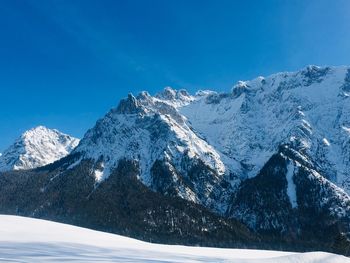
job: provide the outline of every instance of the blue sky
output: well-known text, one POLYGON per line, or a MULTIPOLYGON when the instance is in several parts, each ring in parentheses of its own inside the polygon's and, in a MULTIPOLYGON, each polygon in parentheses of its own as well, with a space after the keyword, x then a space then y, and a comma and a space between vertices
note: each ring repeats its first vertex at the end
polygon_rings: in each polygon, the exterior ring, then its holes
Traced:
POLYGON ((207 1, 203 0, 149 0, 139 1, 103 0, 99 1, 77 0, 6 0, 1 2, 0 20, 0 152, 25 130, 38 125, 44 125, 79 137, 123 97, 129 92, 136 93, 147 89, 152 95, 166 86, 186 89, 191 92, 201 89, 211 89, 228 92, 235 82, 281 71, 297 70, 309 64, 324 65, 350 65, 350 0, 295 0, 291 1, 275 0, 238 1, 228 0, 207 1))

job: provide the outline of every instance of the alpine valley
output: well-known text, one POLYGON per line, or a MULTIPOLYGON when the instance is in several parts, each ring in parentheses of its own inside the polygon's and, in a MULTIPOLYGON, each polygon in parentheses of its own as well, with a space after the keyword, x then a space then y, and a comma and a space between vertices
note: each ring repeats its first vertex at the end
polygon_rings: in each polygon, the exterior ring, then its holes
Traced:
POLYGON ((130 94, 88 130, 79 143, 77 139, 48 130, 42 127, 29 131, 0 157, 0 213, 28 216, 52 220, 119 234, 159 243, 244 248, 255 248, 300 251, 320 250, 350 255, 350 67, 325 67, 309 66, 297 72, 285 72, 237 83, 230 92, 199 91, 193 95, 184 90, 165 89, 153 97, 145 91, 136 96, 130 94), (33 149, 40 144, 39 151, 33 149), (45 143, 40 143, 45 136, 45 143))

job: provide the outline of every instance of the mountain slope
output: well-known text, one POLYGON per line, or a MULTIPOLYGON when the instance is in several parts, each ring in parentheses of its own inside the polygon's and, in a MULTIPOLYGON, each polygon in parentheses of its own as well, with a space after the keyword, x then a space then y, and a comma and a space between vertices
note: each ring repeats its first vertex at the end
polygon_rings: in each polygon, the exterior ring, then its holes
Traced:
POLYGON ((328 67, 322 68, 314 66, 310 66, 300 71, 279 73, 265 78, 261 77, 251 81, 241 82, 234 86, 232 92, 223 94, 211 93, 200 97, 192 103, 178 110, 187 118, 193 128, 200 134, 217 150, 229 157, 234 158, 242 164, 241 174, 245 174, 249 177, 255 176, 272 155, 276 153, 280 145, 287 143, 292 144, 306 158, 316 166, 318 171, 348 192, 350 191, 348 183, 349 179, 350 163, 349 149, 350 145, 350 114, 349 92, 350 82, 350 67, 328 67))
POLYGON ((0 171, 19 170, 36 168, 53 162, 67 155, 78 145, 79 141, 78 139, 62 133, 56 130, 49 129, 42 126, 37 127, 23 133, 16 141, 16 142, 3 152, 0 156, 0 171))
MULTIPOLYGON (((252 229, 256 229, 261 233, 265 233, 269 236, 283 236, 287 239, 292 240, 302 237, 309 242, 317 240, 335 240, 349 232, 350 204, 350 198, 344 191, 323 177, 294 153, 287 145, 280 148, 279 153, 272 156, 257 176, 246 180, 241 184, 237 192, 234 193, 232 203, 227 215, 234 218, 239 219, 252 229)), ((350 245, 348 240, 346 246, 350 245)), ((330 242, 329 246, 333 246, 330 242)))
POLYGON ((338 236, 344 236, 349 233, 350 203, 349 193, 350 165, 349 161, 350 137, 349 131, 350 119, 349 87, 350 83, 350 69, 346 67, 323 67, 310 66, 300 71, 288 73, 279 73, 265 78, 260 77, 252 81, 240 82, 233 88, 232 93, 221 94, 207 92, 192 103, 178 108, 198 134, 202 135, 216 150, 229 157, 234 158, 241 164, 241 183, 237 191, 232 192, 233 199, 226 214, 240 220, 258 232, 276 236, 283 236, 288 239, 297 239, 302 236, 308 240, 316 239, 320 240, 338 236))
MULTIPOLYGON (((177 196, 196 203, 205 205, 218 211, 224 211, 225 198, 229 198, 225 194, 225 189, 232 187, 226 181, 225 167, 218 153, 205 141, 194 133, 184 117, 180 115, 173 105, 158 98, 152 97, 145 91, 136 98, 131 95, 121 101, 117 108, 111 110, 107 115, 97 122, 95 126, 87 132, 80 144, 73 152, 81 154, 81 159, 93 160, 96 184, 107 178, 113 169, 117 167, 119 160, 124 159, 136 161, 139 167, 138 177, 141 182, 152 189, 171 196, 177 196)), ((186 101, 190 101, 192 97, 187 97, 186 101)), ((173 102, 172 97, 168 98, 173 102)), ((169 88, 165 92, 169 92, 169 88)))

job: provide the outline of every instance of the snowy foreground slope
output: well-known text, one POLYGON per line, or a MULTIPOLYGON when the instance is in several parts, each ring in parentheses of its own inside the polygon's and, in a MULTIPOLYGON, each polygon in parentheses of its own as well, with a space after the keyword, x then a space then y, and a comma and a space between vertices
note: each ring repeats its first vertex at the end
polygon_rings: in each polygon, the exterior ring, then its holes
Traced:
POLYGON ((272 262, 276 263, 281 262, 306 263, 310 262, 335 263, 343 263, 350 262, 349 258, 333 254, 321 252, 301 253, 296 253, 258 250, 228 249, 205 248, 152 244, 125 237, 43 220, 14 216, 0 215, 0 261, 23 262, 43 262, 54 261, 97 262, 101 261, 106 262, 112 261, 117 262, 244 262, 258 262, 267 263, 272 262))

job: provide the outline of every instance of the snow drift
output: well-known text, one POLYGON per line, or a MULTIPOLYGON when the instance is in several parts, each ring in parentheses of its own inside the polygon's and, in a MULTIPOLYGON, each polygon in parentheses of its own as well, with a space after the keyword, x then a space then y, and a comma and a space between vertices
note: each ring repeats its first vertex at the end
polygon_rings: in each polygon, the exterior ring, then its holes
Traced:
POLYGON ((192 247, 152 244, 121 236, 43 220, 14 216, 0 215, 0 261, 23 262, 23 261, 50 262, 65 261, 86 262, 91 261, 95 262, 99 261, 130 262, 241 262, 248 263, 253 262, 268 263, 272 262, 276 263, 281 262, 285 263, 289 262, 308 263, 315 262, 330 263, 343 263, 350 262, 349 258, 333 254, 321 252, 299 253, 257 250, 229 249, 223 249, 199 247, 192 247))

